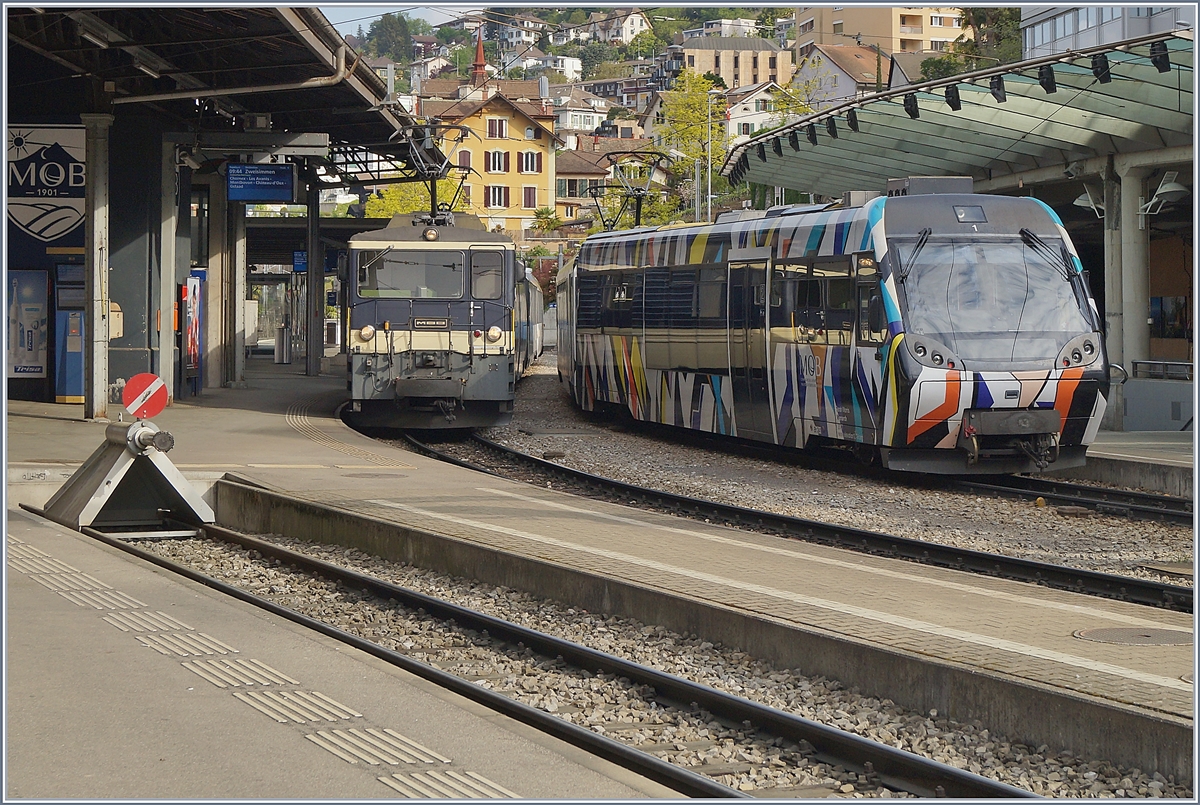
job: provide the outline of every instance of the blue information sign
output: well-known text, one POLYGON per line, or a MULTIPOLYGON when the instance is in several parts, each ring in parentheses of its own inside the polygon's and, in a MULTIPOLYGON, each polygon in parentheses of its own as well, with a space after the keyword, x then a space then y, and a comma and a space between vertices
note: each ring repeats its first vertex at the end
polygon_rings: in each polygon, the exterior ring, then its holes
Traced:
POLYGON ((295 186, 295 170, 293 164, 261 164, 227 163, 227 189, 229 201, 255 203, 281 202, 290 203, 294 202, 295 186))
POLYGON ((301 250, 297 250, 293 252, 293 271, 297 273, 306 273, 308 268, 307 251, 301 250))

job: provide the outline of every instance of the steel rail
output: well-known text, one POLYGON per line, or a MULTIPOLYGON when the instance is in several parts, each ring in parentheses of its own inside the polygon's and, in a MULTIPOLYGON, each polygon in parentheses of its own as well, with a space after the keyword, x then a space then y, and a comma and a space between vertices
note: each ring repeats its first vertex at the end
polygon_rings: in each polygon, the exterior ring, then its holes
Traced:
MULTIPOLYGON (((455 693, 675 790, 689 797, 710 798, 749 798, 747 794, 572 723, 387 648, 153 553, 143 550, 112 534, 84 526, 82 533, 163 568, 347 644, 455 693)), ((284 548, 215 526, 203 526, 204 532, 217 539, 235 543, 308 570, 353 583, 359 589, 366 588, 383 597, 409 601, 419 594, 374 578, 290 551, 284 548)), ((416 607, 453 606, 430 598, 416 607)), ((462 614, 442 616, 464 623, 469 610, 462 610, 462 614)))
POLYGON ((999 476, 985 480, 963 479, 955 481, 956 485, 964 489, 1027 499, 1042 497, 1049 501, 1087 507, 1100 513, 1142 519, 1153 519, 1176 524, 1191 525, 1194 520, 1193 502, 1189 499, 1128 490, 1117 490, 1074 483, 1050 478, 1022 476, 999 476))
MULTIPOLYGON (((558 657, 579 668, 614 674, 653 688, 655 697, 677 704, 692 703, 721 718, 753 726, 811 749, 814 759, 877 777, 881 785, 920 796, 967 798, 1040 798, 1031 792, 788 713, 624 659, 429 596, 380 579, 217 526, 203 526, 210 537, 234 543, 295 566, 399 602, 408 607, 512 643, 519 643, 548 657, 558 657)), ((217 589, 343 641, 445 687, 686 794, 701 797, 748 797, 742 792, 514 700, 225 583, 87 527, 84 533, 217 589)))
MULTIPOLYGON (((1074 568, 933 543, 851 527, 739 507, 642 487, 584 472, 514 450, 475 434, 473 438, 477 443, 504 455, 537 467, 543 471, 602 492, 619 492, 635 503, 653 503, 672 511, 719 519, 730 524, 751 526, 757 530, 769 530, 787 537, 861 552, 1012 580, 1035 583, 1053 588, 1191 613, 1193 609, 1193 592, 1191 588, 1132 577, 1074 568)), ((431 454, 440 455, 440 451, 423 444, 431 454)))

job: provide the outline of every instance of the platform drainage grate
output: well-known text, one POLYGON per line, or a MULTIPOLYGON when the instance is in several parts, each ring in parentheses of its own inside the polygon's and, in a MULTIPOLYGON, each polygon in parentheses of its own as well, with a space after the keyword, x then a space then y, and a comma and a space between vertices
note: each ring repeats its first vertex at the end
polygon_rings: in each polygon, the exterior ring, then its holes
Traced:
POLYGON ((1193 641, 1193 634, 1179 630, 1156 628, 1097 628, 1075 631, 1074 636, 1088 641, 1125 645, 1191 645, 1193 641))

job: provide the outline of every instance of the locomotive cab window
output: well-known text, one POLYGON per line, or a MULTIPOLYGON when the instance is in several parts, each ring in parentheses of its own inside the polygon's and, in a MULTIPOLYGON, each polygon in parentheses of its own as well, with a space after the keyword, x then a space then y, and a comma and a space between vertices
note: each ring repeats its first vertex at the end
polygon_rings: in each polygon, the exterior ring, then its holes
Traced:
POLYGON ((503 293, 503 253, 498 251, 471 251, 471 291, 473 298, 493 300, 501 298, 503 293))
POLYGON ((464 256, 461 251, 447 250, 430 250, 416 251, 392 249, 358 251, 358 295, 365 298, 461 298, 464 290, 464 256))

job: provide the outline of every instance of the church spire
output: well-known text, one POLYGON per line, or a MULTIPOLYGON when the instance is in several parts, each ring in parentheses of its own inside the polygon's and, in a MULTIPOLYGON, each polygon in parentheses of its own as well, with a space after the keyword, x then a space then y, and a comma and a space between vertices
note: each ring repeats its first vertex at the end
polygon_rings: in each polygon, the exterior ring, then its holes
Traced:
POLYGON ((481 25, 477 33, 477 43, 475 61, 472 66, 471 77, 471 86, 477 87, 483 84, 486 80, 487 76, 483 40, 483 26, 481 25))

